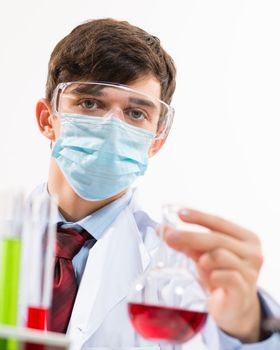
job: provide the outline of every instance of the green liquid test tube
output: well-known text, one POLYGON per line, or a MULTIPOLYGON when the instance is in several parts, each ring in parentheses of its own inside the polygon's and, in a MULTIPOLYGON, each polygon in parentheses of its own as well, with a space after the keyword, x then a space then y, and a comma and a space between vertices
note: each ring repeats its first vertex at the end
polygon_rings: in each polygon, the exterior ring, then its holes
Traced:
MULTIPOLYGON (((0 241, 0 324, 14 326, 16 326, 17 322, 18 300, 19 279, 20 267, 21 240, 17 238, 2 238, 0 241)), ((18 350, 18 344, 16 340, 12 339, 6 339, 0 338, 0 350, 18 350)))

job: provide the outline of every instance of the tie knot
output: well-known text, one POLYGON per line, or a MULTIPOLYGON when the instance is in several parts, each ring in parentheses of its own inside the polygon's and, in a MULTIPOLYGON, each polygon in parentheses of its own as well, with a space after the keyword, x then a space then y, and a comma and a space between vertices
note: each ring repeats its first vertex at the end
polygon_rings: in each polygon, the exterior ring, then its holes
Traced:
POLYGON ((85 230, 81 227, 81 232, 74 228, 63 228, 58 225, 57 231, 56 248, 56 256, 59 257, 68 259, 72 260, 73 257, 77 254, 84 244, 86 240, 87 240, 93 237, 85 230))

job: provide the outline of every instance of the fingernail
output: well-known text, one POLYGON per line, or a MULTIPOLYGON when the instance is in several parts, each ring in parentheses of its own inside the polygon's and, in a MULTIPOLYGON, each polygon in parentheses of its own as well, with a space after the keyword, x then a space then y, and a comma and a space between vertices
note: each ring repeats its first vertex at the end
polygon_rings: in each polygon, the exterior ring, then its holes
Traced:
POLYGON ((180 215, 187 218, 188 217, 190 213, 188 209, 184 208, 182 209, 180 209, 179 212, 180 215))

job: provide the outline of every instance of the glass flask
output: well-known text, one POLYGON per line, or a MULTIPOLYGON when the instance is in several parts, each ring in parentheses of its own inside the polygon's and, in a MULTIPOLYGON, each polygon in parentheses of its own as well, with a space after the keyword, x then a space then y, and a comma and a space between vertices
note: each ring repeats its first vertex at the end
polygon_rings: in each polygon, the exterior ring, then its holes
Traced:
MULTIPOLYGON (((187 342, 195 336, 203 327, 207 319, 207 293, 203 288, 201 284, 193 262, 190 258, 183 254, 170 248, 163 240, 163 235, 165 224, 177 230, 190 230, 191 225, 183 223, 180 219, 177 213, 181 206, 171 204, 167 204, 162 206, 162 222, 160 228, 160 244, 157 253, 150 266, 134 283, 128 295, 128 314, 135 331, 144 338, 162 343, 179 344, 187 342)), ((190 231, 194 231, 192 227, 190 231)))

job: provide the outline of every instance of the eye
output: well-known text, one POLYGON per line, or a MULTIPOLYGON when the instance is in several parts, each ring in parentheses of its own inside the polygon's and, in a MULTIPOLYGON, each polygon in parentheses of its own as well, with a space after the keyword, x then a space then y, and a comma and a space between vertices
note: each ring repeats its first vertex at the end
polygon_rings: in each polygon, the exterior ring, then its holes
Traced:
POLYGON ((88 109, 93 109, 98 107, 98 105, 96 101, 92 99, 84 99, 84 100, 80 102, 80 104, 83 108, 88 109))
POLYGON ((135 110, 130 110, 128 113, 129 117, 134 120, 140 121, 141 119, 141 121, 145 119, 147 119, 146 113, 140 110, 134 109, 135 110))

